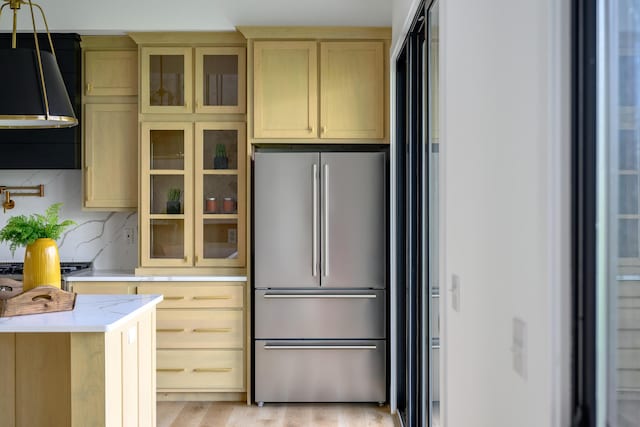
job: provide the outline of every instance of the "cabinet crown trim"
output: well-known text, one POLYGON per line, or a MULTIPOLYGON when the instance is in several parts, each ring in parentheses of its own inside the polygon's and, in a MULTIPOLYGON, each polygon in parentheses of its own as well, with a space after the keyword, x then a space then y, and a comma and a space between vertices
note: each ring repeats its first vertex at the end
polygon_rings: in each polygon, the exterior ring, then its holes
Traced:
POLYGON ((81 36, 81 47, 83 51, 88 50, 120 50, 129 49, 133 50, 137 49, 136 43, 128 36, 109 36, 96 35, 92 36, 81 36))
POLYGON ((246 38, 238 31, 218 32, 133 32, 128 34, 138 45, 179 46, 212 46, 216 45, 225 46, 246 46, 246 38))
POLYGON ((236 28, 248 39, 303 39, 320 40, 371 39, 391 39, 391 27, 318 27, 296 26, 289 27, 263 26, 241 26, 236 28))

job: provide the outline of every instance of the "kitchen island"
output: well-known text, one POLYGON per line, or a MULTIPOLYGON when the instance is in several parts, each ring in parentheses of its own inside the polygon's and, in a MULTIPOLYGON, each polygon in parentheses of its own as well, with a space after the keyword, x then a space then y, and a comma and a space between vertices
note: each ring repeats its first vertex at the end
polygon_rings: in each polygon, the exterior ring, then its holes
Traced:
POLYGON ((155 331, 156 305, 162 301, 161 295, 77 295, 75 310, 62 312, 0 318, 0 365, 3 369, 0 378, 0 427, 57 426, 155 426, 155 331))

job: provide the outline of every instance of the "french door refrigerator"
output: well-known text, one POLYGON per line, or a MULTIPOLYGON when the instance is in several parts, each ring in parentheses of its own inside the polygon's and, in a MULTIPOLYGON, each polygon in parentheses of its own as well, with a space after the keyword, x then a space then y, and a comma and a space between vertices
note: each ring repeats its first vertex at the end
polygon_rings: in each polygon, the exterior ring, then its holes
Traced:
POLYGON ((254 160, 254 384, 255 400, 260 406, 265 402, 384 402, 386 398, 386 253, 387 249, 386 214, 386 154, 382 152, 286 152, 257 151, 254 160))

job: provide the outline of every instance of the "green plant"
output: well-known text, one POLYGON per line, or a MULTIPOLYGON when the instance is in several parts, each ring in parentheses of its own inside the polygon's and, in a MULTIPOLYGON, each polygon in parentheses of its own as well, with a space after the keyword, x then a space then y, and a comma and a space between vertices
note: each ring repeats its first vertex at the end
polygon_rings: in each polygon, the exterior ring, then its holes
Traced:
POLYGON ((181 194, 181 190, 178 188, 170 188, 168 192, 167 199, 169 201, 179 201, 180 199, 181 194))
POLYGON ((62 203, 55 203, 47 208, 44 215, 38 214, 32 214, 28 217, 24 215, 13 216, 7 222, 4 228, 0 232, 0 242, 8 242, 12 255, 19 246, 26 246, 34 242, 40 238, 50 238, 57 241, 66 227, 76 224, 73 220, 65 220, 59 223, 59 210, 62 203))
POLYGON ((223 144, 216 144, 216 157, 227 157, 226 154, 226 146, 223 144))

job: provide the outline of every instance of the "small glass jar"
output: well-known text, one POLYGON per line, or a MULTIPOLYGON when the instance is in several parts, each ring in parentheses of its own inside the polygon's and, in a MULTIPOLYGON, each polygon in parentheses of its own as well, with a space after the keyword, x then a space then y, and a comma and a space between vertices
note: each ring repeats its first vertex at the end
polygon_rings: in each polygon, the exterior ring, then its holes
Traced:
POLYGON ((206 200, 206 204, 205 208, 206 212, 213 213, 217 212, 218 208, 217 207, 217 201, 215 197, 208 197, 206 200))
POLYGON ((233 198, 231 197, 225 197, 223 201, 223 212, 226 213, 233 213, 235 208, 235 204, 233 198))

